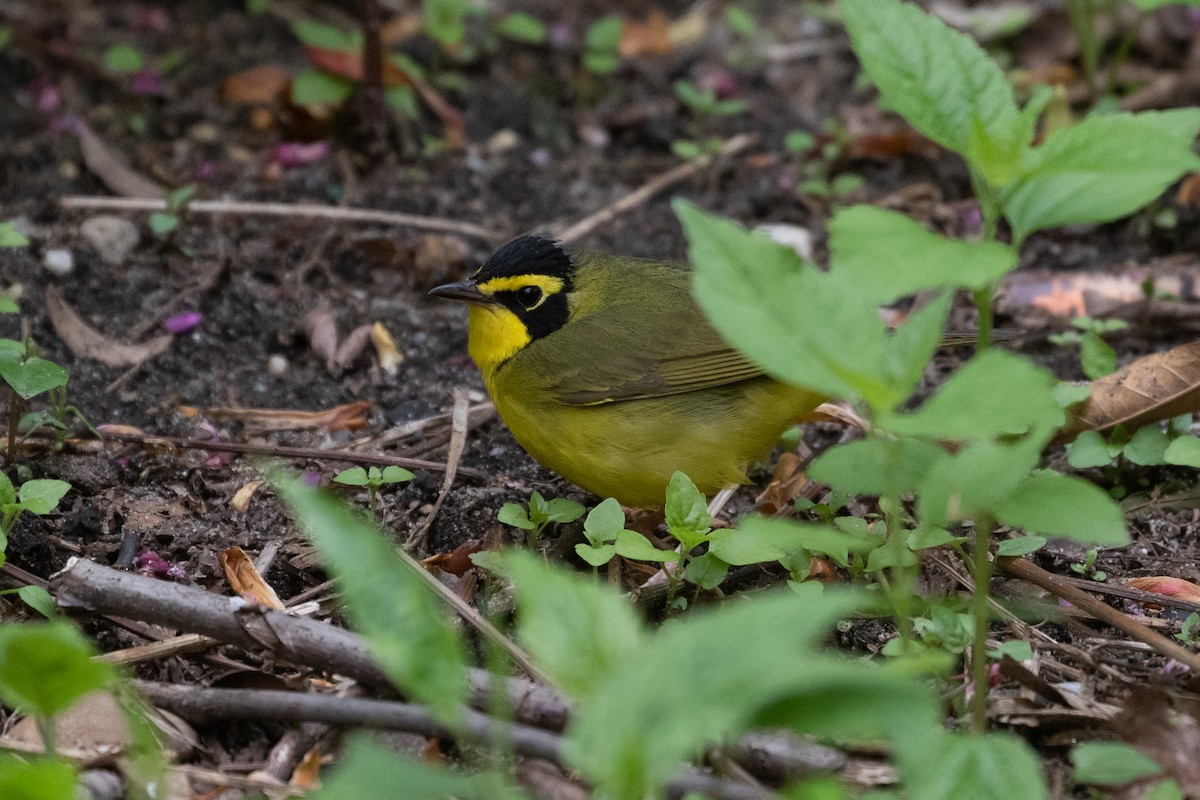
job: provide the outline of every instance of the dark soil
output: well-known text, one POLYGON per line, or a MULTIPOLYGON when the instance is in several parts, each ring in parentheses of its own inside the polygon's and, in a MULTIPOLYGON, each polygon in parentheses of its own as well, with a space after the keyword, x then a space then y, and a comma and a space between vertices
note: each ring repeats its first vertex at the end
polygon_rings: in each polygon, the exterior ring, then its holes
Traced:
MULTIPOLYGON (((790 130, 823 135, 828 120, 846 130, 847 141, 904 130, 902 123, 875 108, 840 27, 804 15, 794 3, 757 3, 765 41, 814 43, 811 55, 783 59, 745 45, 714 17, 702 39, 666 55, 628 58, 611 78, 580 73, 577 47, 587 22, 611 10, 637 17, 642 4, 588 2, 567 13, 557 4, 527 2, 530 12, 563 25, 573 45, 487 49, 466 64, 430 63, 437 48, 419 37, 401 47, 455 82, 444 95, 466 119, 467 149, 423 156, 420 137, 439 137, 443 128, 430 111, 394 130, 386 156, 369 158, 355 102, 328 121, 314 121, 285 103, 269 102, 266 128, 254 128, 249 108, 222 101, 222 83, 233 74, 270 62, 296 73, 309 65, 285 18, 295 13, 347 21, 338 8, 299 5, 252 17, 238 1, 153 5, 129 3, 7 4, 0 13, 16 34, 0 61, 0 220, 17 220, 33 241, 29 249, 0 249, 0 285, 21 288, 21 315, 0 318, 0 336, 32 335, 44 355, 70 370, 70 400, 94 425, 117 424, 183 438, 342 449, 404 423, 450 412, 454 387, 467 386, 483 401, 480 377, 467 356, 463 309, 425 296, 427 288, 467 273, 497 244, 403 227, 273 216, 185 214, 175 234, 158 239, 142 212, 118 212, 137 226, 141 239, 119 266, 107 263, 79 232, 83 221, 105 212, 63 209, 63 196, 114 194, 86 164, 68 119, 78 117, 139 172, 172 188, 195 182, 199 198, 347 205, 470 222, 506 235, 552 229, 588 216, 680 162, 669 149, 676 138, 756 132, 759 141, 596 229, 579 246, 648 257, 681 259, 687 247, 668 201, 675 194, 745 224, 785 223, 810 229, 820 244, 831 204, 796 191, 805 163, 783 147, 790 130), (134 368, 113 367, 73 352, 51 324, 44 297, 51 285, 96 331, 127 344, 161 335, 160 318, 192 309, 203 322, 134 368), (395 376, 382 372, 371 349, 332 373, 310 346, 301 319, 318 307, 330 311, 342 336, 363 323, 383 322, 405 358, 395 376), (356 401, 371 403, 364 430, 262 433, 213 411, 232 407, 317 411, 356 401), (128 77, 105 73, 98 54, 113 44, 133 44, 152 57, 180 50, 182 64, 165 76, 162 96, 137 95, 128 77), (674 101, 673 80, 724 83, 749 106, 744 116, 698 121, 674 101), (278 141, 329 140, 329 156, 286 169, 270 165, 278 141), (48 250, 72 253, 73 271, 55 276, 43 265, 48 250)), ((7 546, 9 563, 46 578, 77 554, 110 565, 123 544, 184 566, 185 579, 228 594, 217 555, 235 544, 254 556, 270 545, 282 545, 266 577, 284 600, 324 580, 304 539, 270 491, 262 488, 243 513, 230 504, 236 491, 259 474, 250 459, 216 452, 120 444, 53 451, 35 443, 18 460, 33 476, 62 478, 74 487, 55 515, 23 518, 7 546)), ((526 502, 531 492, 595 501, 529 459, 497 418, 472 427, 461 463, 484 477, 459 477, 433 524, 426 554, 450 551, 467 540, 516 541, 519 533, 495 521, 504 502, 526 502)), ((1122 223, 1036 235, 1025 249, 1023 271, 1113 273, 1167 259, 1185 271, 1200 264, 1198 212, 1168 194, 1157 208, 1122 223)), ((1197 505, 1191 473, 1132 468, 1093 476, 1149 498, 1131 517, 1134 546, 1100 554, 1096 565, 1111 576, 1166 575, 1199 581, 1197 505)), ((864 184, 838 202, 884 202, 954 234, 968 226, 969 182, 959 159, 927 144, 894 155, 838 156, 833 173, 861 175, 864 184)), ((427 516, 441 486, 442 473, 418 470, 413 482, 383 491, 379 516, 400 541, 427 516)), ((1016 309, 999 324, 1033 329, 1014 343, 1065 379, 1081 378, 1076 353, 1045 341, 1062 323, 1016 309)), ((1195 338, 1187 326, 1136 322, 1113 342, 1124 361, 1195 338)), ((228 763, 261 761, 280 730, 247 724, 217 738, 228 763)), ((140 666, 142 677, 203 682, 213 669, 196 655, 140 666)), ((426 453, 419 435, 399 443, 408 452, 441 462, 448 451, 431 429, 426 453)), ((1084 553, 1065 545, 1042 556, 1045 567, 1062 573, 1084 553)), ((1133 665, 1123 651, 1103 655, 1135 682, 1162 664, 1133 665)), ((314 459, 291 462, 328 480, 346 463, 314 459)), ((91 629, 108 649, 139 642, 98 623, 91 629)), ((868 650, 886 633, 865 625, 847 644, 868 650)), ((1036 24, 1046 37, 1062 37, 1062 16, 1049 13, 1036 24)), ((831 442, 840 431, 812 425, 810 442, 831 442)), ((959 348, 938 363, 946 372, 970 351, 959 348)), ((968 328, 973 314, 964 298, 954 323, 968 328)), ((731 508, 748 509, 755 490, 746 489, 731 508)), ((660 4, 672 20, 692 4, 660 4)), ((570 553, 570 532, 550 549, 570 553)), ((365 506, 365 494, 343 493, 365 506)))

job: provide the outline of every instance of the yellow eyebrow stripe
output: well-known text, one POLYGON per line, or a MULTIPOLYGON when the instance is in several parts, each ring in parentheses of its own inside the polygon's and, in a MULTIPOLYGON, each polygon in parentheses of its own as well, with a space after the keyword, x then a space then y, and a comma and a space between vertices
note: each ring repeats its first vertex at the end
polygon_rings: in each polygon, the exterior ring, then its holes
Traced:
POLYGON ((535 286, 541 289, 548 296, 562 291, 564 284, 562 279, 548 275, 534 274, 498 277, 479 284, 477 288, 483 293, 489 295, 505 291, 514 291, 527 286, 535 286))

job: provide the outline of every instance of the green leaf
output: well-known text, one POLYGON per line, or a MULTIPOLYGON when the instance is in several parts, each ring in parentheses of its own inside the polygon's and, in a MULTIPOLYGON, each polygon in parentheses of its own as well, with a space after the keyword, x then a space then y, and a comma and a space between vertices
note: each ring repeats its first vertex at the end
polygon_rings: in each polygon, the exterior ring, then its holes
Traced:
POLYGON ((4 472, 0 471, 0 506, 7 506, 15 504, 17 500, 16 490, 11 481, 4 472))
POLYGON ((1182 790, 1178 783, 1173 780, 1164 780, 1150 787, 1143 796, 1141 800, 1185 800, 1182 790))
POLYGON ((939 526, 985 514, 991 515, 1002 505, 1038 462, 1041 449, 1040 441, 1028 439, 1008 444, 984 441, 969 444, 958 452, 934 464, 922 480, 917 492, 917 506, 920 517, 925 524, 939 526))
POLYGON ((716 589, 725 579, 730 565, 710 552, 692 559, 687 563, 682 576, 684 580, 706 590, 716 589))
POLYGON ((324 779, 322 788, 309 796, 312 800, 395 800, 400 786, 405 800, 445 800, 448 796, 464 800, 515 800, 524 796, 507 784, 507 779, 496 773, 469 775, 407 758, 376 742, 368 735, 360 734, 353 737, 330 778, 324 779))
POLYGON ((671 143, 671 150, 673 154, 682 159, 689 160, 696 158, 702 154, 702 150, 701 145, 694 141, 690 140, 676 140, 671 143))
MULTIPOLYGON (((6 25, 0 25, 0 53, 3 53, 12 39, 12 28, 6 25)), ((2 238, 2 234, 0 234, 0 238, 2 238)))
POLYGON ((587 30, 585 38, 586 47, 590 50, 606 50, 615 51, 619 45, 622 29, 622 21, 620 16, 614 14, 600 19, 590 25, 587 30))
POLYGON ((583 543, 579 543, 575 545, 575 552, 585 562, 594 567, 598 567, 608 563, 617 553, 615 545, 607 544, 596 546, 583 543))
POLYGON ((281 497, 290 505, 330 571, 341 581, 347 615, 368 641, 369 647, 391 681, 406 693, 428 706, 444 723, 455 724, 467 693, 466 658, 462 642, 426 580, 401 560, 389 542, 380 533, 328 493, 303 486, 293 478, 274 473, 271 479, 281 497))
POLYGON ((1064 382, 1059 382, 1055 388, 1055 398, 1061 407, 1067 408, 1087 400, 1091 397, 1091 386, 1087 384, 1075 384, 1064 382))
POLYGON ((306 19, 296 20, 292 25, 292 32, 302 44, 319 48, 338 51, 346 51, 359 49, 362 45, 362 38, 360 33, 348 33, 335 27, 306 19))
POLYGON ((1106 466, 1112 462, 1113 457, 1109 450, 1108 444, 1100 433, 1093 431, 1084 431, 1078 435, 1074 441, 1067 446, 1067 456, 1068 462, 1074 469, 1085 469, 1106 466))
POLYGON ((1013 178, 1021 155, 1032 139, 1032 119, 1020 113, 1003 72, 969 36, 957 32, 912 4, 891 0, 842 0, 839 5, 857 57, 889 106, 900 113, 917 130, 940 145, 959 153, 993 185, 1004 185, 1013 178))
POLYGON ((1156 425, 1147 425, 1135 431, 1129 442, 1123 449, 1124 456, 1132 463, 1145 466, 1160 465, 1165 463, 1165 453, 1170 443, 1167 434, 1156 425))
POLYGON ((340 472, 333 478, 333 482, 344 485, 357 486, 366 486, 368 483, 368 476, 366 470, 362 467, 355 466, 347 469, 340 472))
POLYGON ((743 37, 750 38, 757 33, 758 25, 753 15, 742 7, 730 5, 725 8, 725 16, 726 22, 732 30, 743 37))
POLYGON ((43 757, 27 761, 12 754, 2 754, 0 758, 0 796, 12 800, 76 800, 80 797, 75 770, 71 764, 60 759, 43 757))
POLYGON ((1164 461, 1170 464, 1200 468, 1200 438, 1192 436, 1179 437, 1171 442, 1164 453, 1164 461))
POLYGON ((385 484, 391 484, 407 482, 412 480, 415 476, 413 472, 398 466, 392 465, 388 465, 382 470, 381 477, 381 482, 385 484))
POLYGON ((826 525, 753 516, 742 519, 737 529, 722 529, 714 532, 709 547, 709 552, 734 566, 780 560, 801 550, 814 551, 828 556, 840 565, 848 564, 850 552, 865 552, 875 546, 875 542, 869 539, 852 536, 826 525))
POLYGON ((1049 471, 1044 471, 1026 478, 995 511, 997 520, 1013 527, 1050 536, 1068 538, 1079 542, 1112 545, 1126 544, 1129 540, 1123 516, 1119 507, 1107 493, 1087 481, 1049 471))
POLYGON ((1009 734, 967 735, 952 735, 943 733, 928 742, 919 740, 900 740, 908 795, 923 800, 961 800, 968 797, 974 800, 1047 800, 1048 794, 1042 768, 1037 755, 1025 741, 1009 734))
POLYGON ((434 39, 446 47, 452 47, 461 44, 466 34, 465 17, 469 7, 467 0, 424 0, 423 4, 425 31, 434 39))
POLYGON ((875 438, 859 440, 830 448, 813 461, 808 470, 808 477, 850 494, 892 496, 915 490, 928 470, 937 462, 948 457, 945 450, 926 441, 908 438, 892 439, 875 438))
POLYGON ((1006 656, 1017 661, 1026 661, 1033 658, 1033 652, 1029 643, 1021 640, 1012 640, 1000 643, 996 649, 988 651, 988 657, 1000 660, 1006 656))
POLYGON ((609 74, 615 71, 619 65, 619 62, 616 54, 608 51, 587 51, 584 55, 582 61, 584 68, 590 72, 599 75, 604 75, 609 74))
POLYGON ((1093 380, 1098 379, 1116 371, 1118 363, 1117 355, 1114 349, 1100 338, 1095 332, 1087 331, 1080 337, 1080 351, 1082 366, 1085 374, 1093 380))
POLYGON ((881 421, 881 425, 894 433, 938 439, 979 440, 1001 435, 1038 431, 1048 439, 1050 433, 1063 425, 1065 416, 1054 397, 1055 380, 1049 372, 1020 356, 993 348, 975 356, 956 372, 914 413, 892 415, 881 421))
POLYGON ((933 356, 939 347, 945 322, 953 297, 952 292, 946 291, 911 313, 906 321, 885 340, 883 358, 884 375, 897 396, 908 397, 920 383, 933 356))
POLYGON ((178 228, 180 223, 179 217, 174 214, 156 211, 151 213, 149 220, 149 224, 152 232, 155 236, 162 237, 172 232, 178 228))
POLYGON ((997 556, 1016 557, 1026 555, 1042 548, 1048 542, 1043 536, 1028 535, 1002 541, 997 548, 997 556))
POLYGON ((710 529, 711 517, 707 511, 705 498, 690 478, 684 472, 676 471, 672 475, 666 491, 665 520, 669 532, 689 550, 704 540, 704 536, 710 529))
POLYGON ((545 25, 538 19, 524 12, 513 12, 502 18, 497 27, 498 32, 502 35, 517 41, 534 44, 543 43, 547 37, 545 25))
POLYGON ((0 355, 0 376, 22 399, 30 399, 47 391, 66 385, 69 379, 69 373, 56 363, 35 356, 22 361, 8 353, 0 355))
POLYGON ((102 57, 105 68, 111 72, 120 74, 137 72, 144 67, 144 58, 141 52, 133 46, 127 45, 116 45, 106 49, 102 57))
POLYGON ((316 69, 311 67, 296 75, 292 82, 291 91, 292 103, 302 106, 340 105, 349 97, 353 89, 353 82, 346 78, 316 69))
POLYGON ((888 383, 884 326, 874 304, 863 296, 859 285, 839 279, 839 273, 821 271, 801 259, 794 250, 757 233, 751 233, 729 220, 708 216, 688 202, 678 198, 672 204, 685 229, 689 242, 689 259, 694 268, 693 292, 712 324, 732 344, 774 376, 786 382, 830 396, 866 400, 875 408, 892 408, 906 397, 904 391, 888 383))
POLYGON ((1134 6, 1142 11, 1150 11, 1169 6, 1176 5, 1181 6, 1200 7, 1200 0, 1131 0, 1134 6))
POLYGON ((613 542, 625 524, 625 516, 618 501, 613 498, 607 498, 589 512, 584 523, 585 534, 591 543, 613 542))
POLYGON ((178 213, 186 209, 187 205, 196 193, 199 188, 194 184, 189 184, 171 191, 167 195, 166 202, 168 211, 174 213, 178 213))
POLYGON ((565 498, 553 498, 546 504, 545 513, 546 521, 554 523, 565 523, 573 521, 582 516, 586 510, 584 506, 576 501, 565 498))
POLYGON ((1120 785, 1163 773, 1159 764, 1139 750, 1127 744, 1115 742, 1087 742, 1075 746, 1068 755, 1075 769, 1075 782, 1094 785, 1120 785))
POLYGON ((564 744, 564 755, 595 784, 598 794, 616 800, 639 800, 658 791, 662 781, 703 746, 734 736, 750 727, 784 725, 828 735, 906 733, 910 735, 938 724, 933 694, 916 679, 822 654, 817 643, 833 623, 860 602, 857 596, 828 591, 817 596, 774 592, 712 610, 699 610, 663 629, 645 645, 627 651, 608 679, 580 703, 564 744), (780 635, 782 620, 787 634, 780 635))
POLYGON ((837 212, 829 224, 831 269, 839 271, 874 302, 884 304, 923 290, 948 288, 982 289, 997 281, 1017 265, 1017 253, 1012 247, 996 242, 970 242, 949 239, 928 230, 920 223, 903 214, 870 206, 858 205, 837 212))
POLYGON ((28 246, 29 242, 28 238, 18 231, 11 222, 0 222, 0 247, 23 247, 28 246))
POLYGON ((913 550, 919 550, 942 546, 954 542, 965 541, 965 537, 956 537, 943 528, 926 526, 919 528, 911 532, 906 541, 907 546, 913 550))
POLYGON ((8 706, 21 708, 29 713, 52 717, 65 710, 87 693, 110 686, 117 678, 112 666, 93 660, 94 650, 75 628, 64 621, 46 622, 0 625, 0 696, 8 706))
POLYGON ((18 490, 18 498, 25 511, 38 515, 44 515, 55 509, 63 496, 72 488, 68 482, 52 479, 33 479, 23 483, 18 490))
POLYGON ((59 615, 54 599, 47 590, 39 586, 27 585, 21 587, 17 593, 21 600, 48 619, 56 619, 59 615))
MULTIPOLYGON (((0 295, 0 314, 14 314, 19 313, 19 307, 15 300, 5 295, 0 295)), ((0 233, 0 237, 2 237, 3 233, 0 233)))
POLYGON ((1188 171, 1200 169, 1200 158, 1191 150, 1200 125, 1200 109, 1091 116, 1074 125, 1054 131, 1042 145, 1029 151, 1023 161, 1021 178, 1001 195, 1002 206, 1018 242, 1037 229, 1080 223, 1106 222, 1128 215, 1158 197, 1172 183, 1188 171))
POLYGON ((633 560, 648 561, 659 563, 676 561, 679 556, 675 551, 658 549, 643 535, 634 531, 622 530, 617 534, 615 549, 617 554, 633 560))
POLYGON ((598 683, 609 678, 626 653, 641 647, 648 638, 643 626, 630 604, 616 591, 564 569, 550 566, 528 552, 509 550, 494 555, 488 566, 512 581, 518 600, 517 613, 521 642, 537 663, 547 671, 554 683, 574 698, 585 698, 593 693, 598 683))
POLYGON ((497 515, 498 521, 504 524, 524 530, 533 530, 537 527, 529 518, 525 508, 518 504, 514 503, 506 503, 500 510, 497 515))

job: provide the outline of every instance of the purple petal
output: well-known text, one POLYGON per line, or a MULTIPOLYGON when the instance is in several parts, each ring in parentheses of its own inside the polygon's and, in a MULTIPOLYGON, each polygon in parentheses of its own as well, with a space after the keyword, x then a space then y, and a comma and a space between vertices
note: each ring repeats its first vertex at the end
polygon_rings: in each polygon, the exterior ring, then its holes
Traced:
POLYGON ((328 154, 330 148, 328 141, 316 141, 309 143, 286 142, 276 145, 274 152, 274 160, 285 168, 298 166, 318 160, 328 154))
POLYGON ((163 325, 164 329, 173 334, 180 334, 188 332, 198 326, 203 320, 203 313, 196 311, 187 311, 170 317, 163 321, 163 325))

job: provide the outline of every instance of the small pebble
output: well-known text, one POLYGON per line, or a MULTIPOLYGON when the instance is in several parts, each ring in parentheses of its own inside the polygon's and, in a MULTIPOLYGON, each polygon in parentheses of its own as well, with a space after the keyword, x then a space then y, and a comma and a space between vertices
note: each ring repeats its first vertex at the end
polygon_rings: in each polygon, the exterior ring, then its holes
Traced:
POLYGON ((268 360, 267 369, 268 374, 274 377, 279 377, 285 374, 288 370, 289 366, 289 362, 284 356, 276 354, 271 356, 268 360))
POLYGON ((43 263, 48 272, 56 276, 61 277, 68 275, 74 270, 74 260, 71 251, 64 249, 52 249, 46 251, 43 258, 43 263))
POLYGON ((508 128, 504 128, 493 134, 487 141, 485 147, 488 153, 495 155, 517 148, 521 142, 520 136, 514 131, 508 128))
POLYGON ((80 231, 83 237, 96 251, 103 261, 112 266, 122 266, 138 243, 140 237, 136 226, 126 219, 113 215, 97 215, 86 220, 81 226, 80 231))

